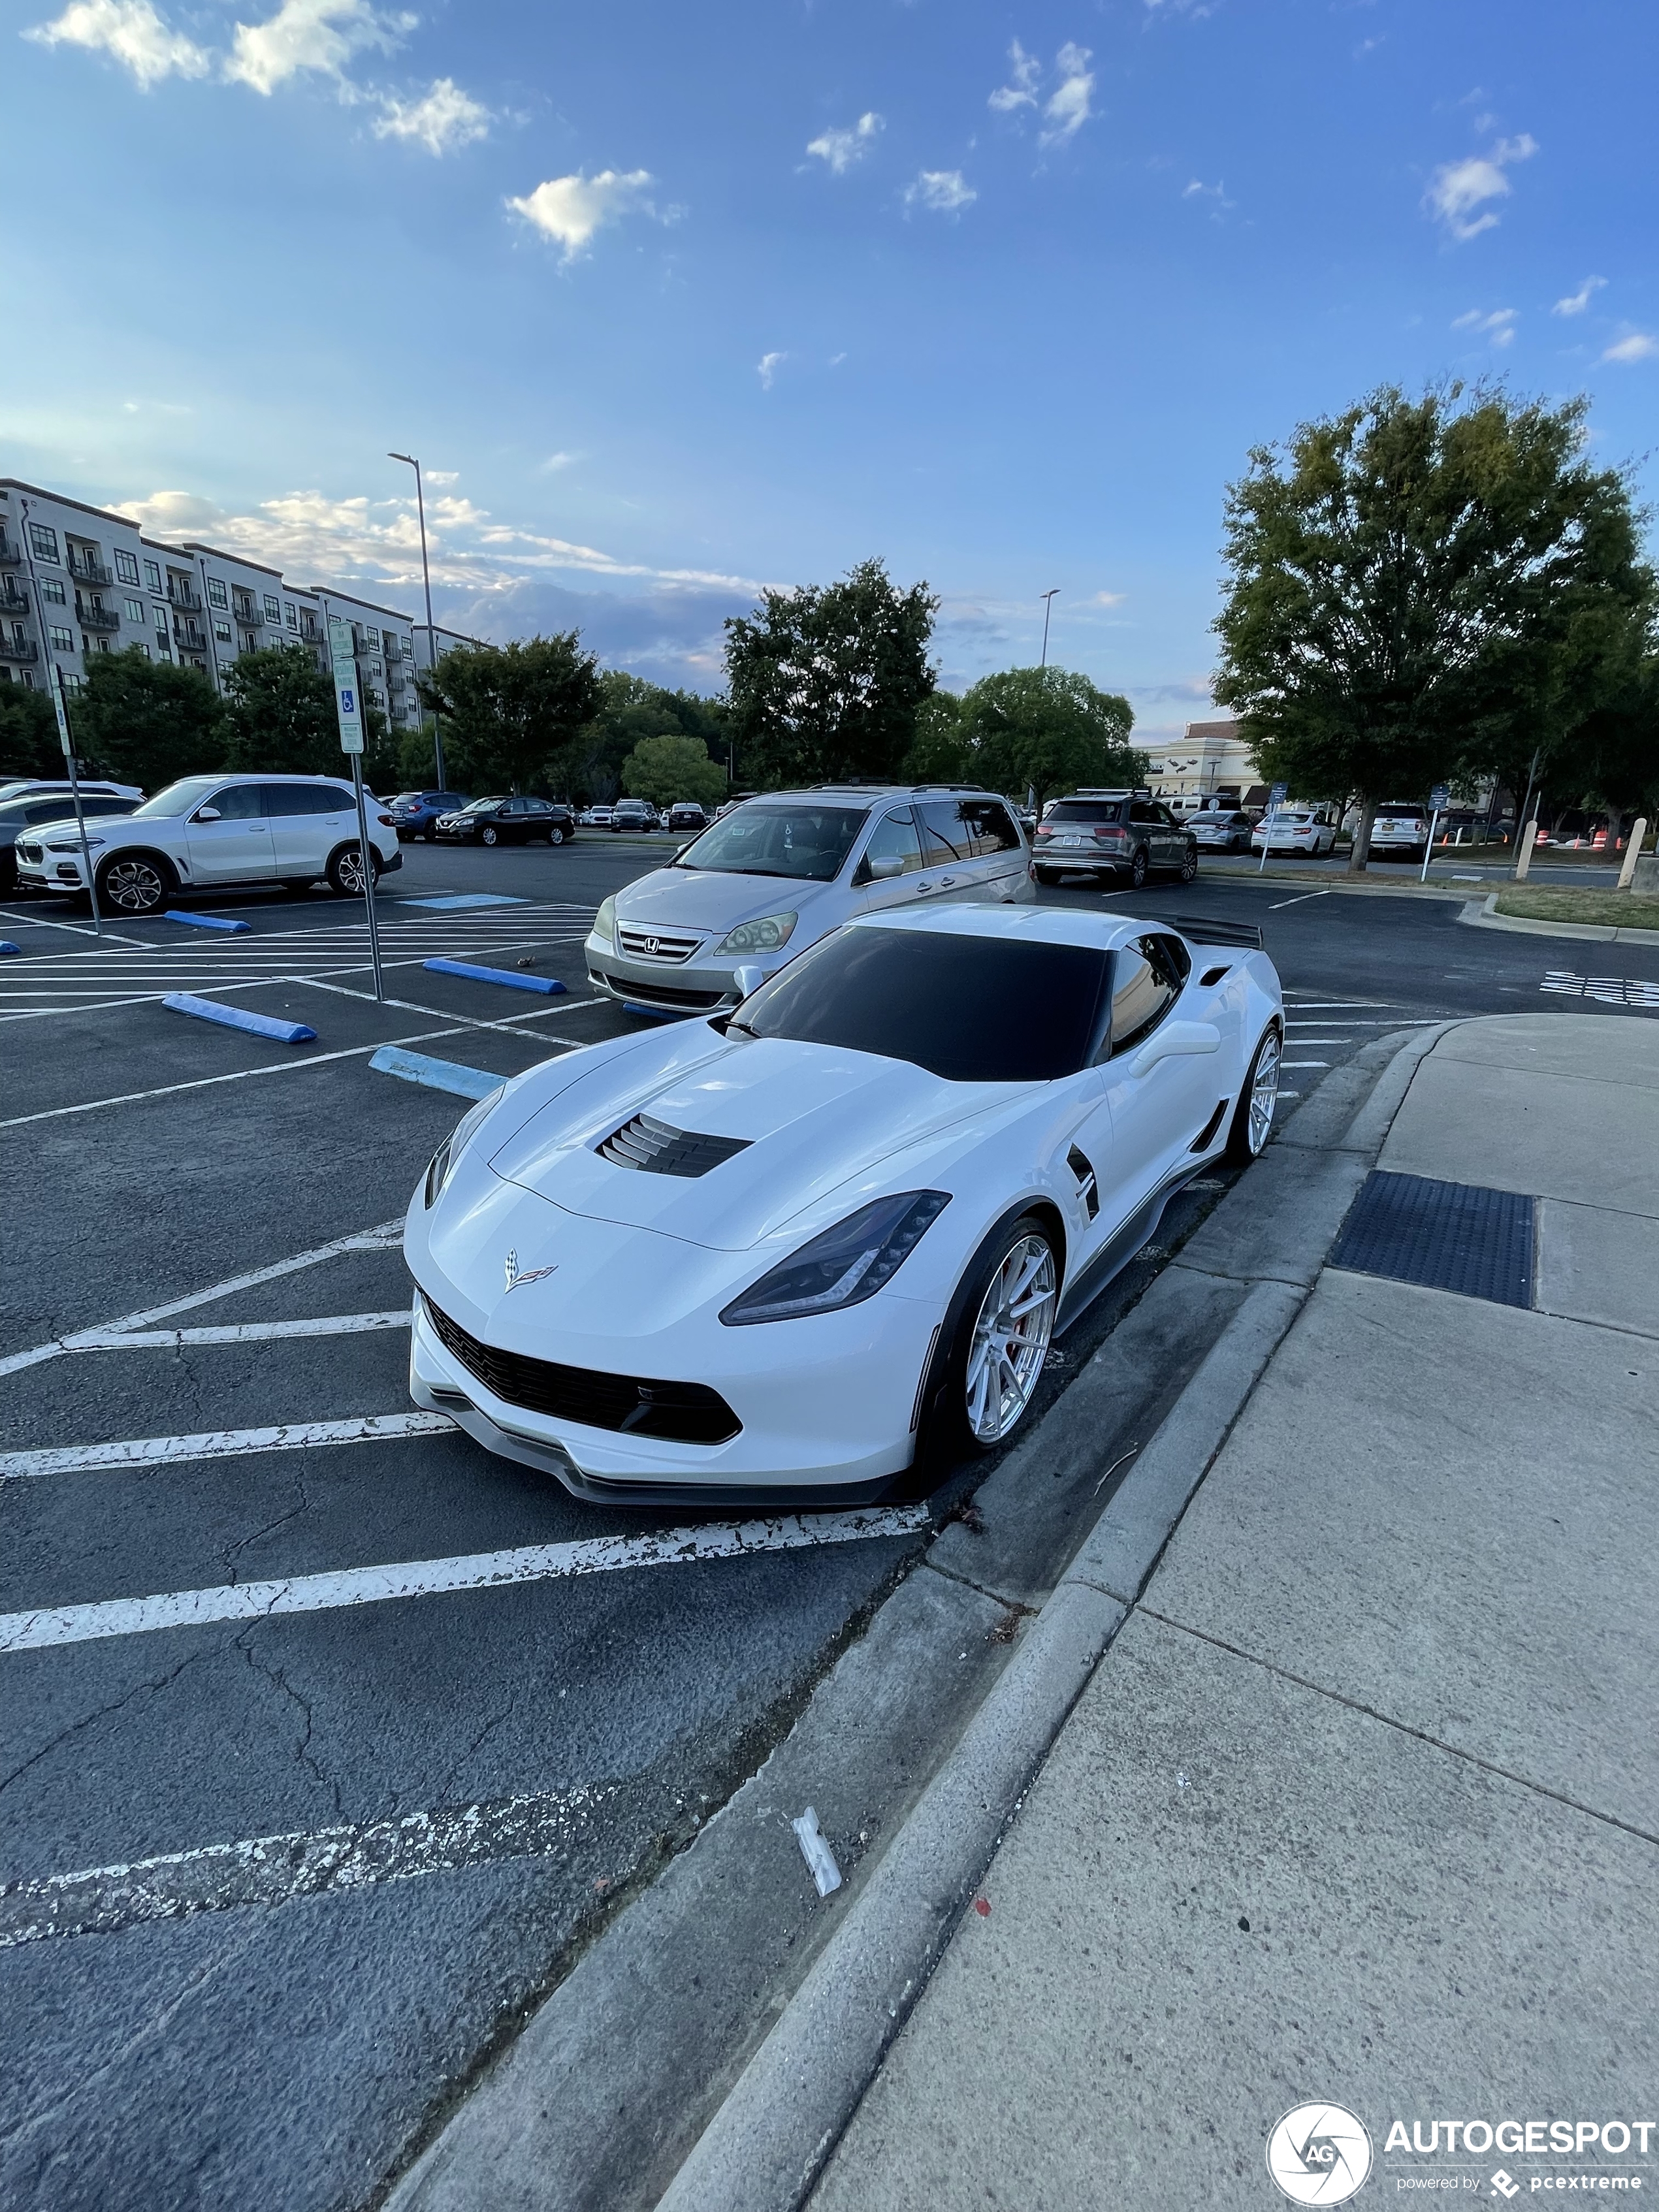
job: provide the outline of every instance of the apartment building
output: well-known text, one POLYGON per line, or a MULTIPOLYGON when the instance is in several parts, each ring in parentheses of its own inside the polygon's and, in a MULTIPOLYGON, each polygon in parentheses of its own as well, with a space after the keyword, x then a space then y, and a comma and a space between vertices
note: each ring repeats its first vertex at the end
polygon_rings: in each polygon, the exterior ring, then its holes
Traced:
MULTIPOLYGON (((242 654, 277 646, 307 647, 326 672, 330 616, 351 623, 363 696, 398 728, 416 727, 421 713, 413 678, 428 656, 427 638, 410 615, 328 586, 292 586, 277 569, 196 540, 173 546, 147 536, 132 520, 10 478, 0 478, 0 678, 50 689, 59 669, 69 692, 81 688, 91 655, 138 646, 150 657, 200 669, 222 692, 228 673, 242 654)), ((475 641, 441 629, 435 637, 438 653, 475 641)))

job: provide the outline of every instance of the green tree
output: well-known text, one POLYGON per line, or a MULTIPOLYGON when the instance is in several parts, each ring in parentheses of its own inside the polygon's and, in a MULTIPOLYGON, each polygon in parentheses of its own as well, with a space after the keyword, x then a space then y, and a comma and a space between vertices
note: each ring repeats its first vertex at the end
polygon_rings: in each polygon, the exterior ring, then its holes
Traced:
POLYGON ((0 683, 0 782, 22 777, 56 781, 65 774, 53 708, 46 691, 15 682, 0 683))
POLYGON ((1020 798, 1031 788, 1040 807, 1048 797, 1087 785, 1135 785, 1146 781, 1147 757, 1128 745, 1134 715, 1127 697, 1102 691, 1083 675, 1052 665, 1004 671, 981 679, 961 699, 958 720, 968 779, 1020 798))
POLYGON ((642 738, 623 763, 620 780, 624 792, 664 809, 681 799, 695 800, 709 808, 724 799, 727 787, 725 769, 709 759, 706 741, 676 732, 642 738))
MULTIPOLYGON (((241 655, 226 672, 226 765, 240 772, 338 775, 349 764, 340 748, 337 707, 332 678, 320 671, 307 648, 283 646, 241 655)), ((386 793, 398 785, 398 749, 384 714, 364 701, 363 779, 371 790, 386 793)))
POLYGON ((1226 502, 1227 600, 1216 624, 1223 648, 1215 696, 1239 712, 1263 775, 1287 781, 1298 796, 1358 802, 1350 872, 1364 870, 1377 801, 1424 797, 1433 781, 1493 768, 1510 781, 1534 750, 1546 759, 1601 702, 1612 617, 1643 603, 1650 592, 1626 477, 1583 458, 1585 403, 1518 402, 1500 391, 1452 386, 1414 399, 1386 386, 1340 416, 1301 425, 1282 447, 1258 447, 1226 502))
POLYGON ((727 618, 726 652, 732 734, 737 745, 738 775, 745 785, 759 787, 895 775, 915 743, 917 712, 936 684, 927 654, 938 602, 923 582, 900 592, 878 560, 866 560, 830 586, 764 592, 755 617, 727 618))
POLYGON ((936 690, 922 702, 917 714, 915 740, 902 765, 904 779, 917 781, 959 781, 973 779, 975 772, 970 766, 968 740, 963 726, 963 698, 951 692, 936 690))
POLYGON ((153 794, 183 775, 215 770, 227 764, 225 708, 205 672, 151 658, 137 644, 118 653, 89 656, 83 688, 70 702, 71 730, 78 750, 96 760, 112 777, 140 786, 153 794))
POLYGON ((1651 828, 1659 816, 1659 653, 1650 626, 1633 624, 1622 664, 1609 672, 1605 694, 1599 704, 1568 734, 1551 763, 1547 788, 1569 803, 1606 811, 1608 821, 1607 852, 1610 857, 1631 816, 1642 813, 1651 828))
POLYGON ((594 657, 580 648, 579 633, 574 631, 498 646, 457 647, 441 657, 435 670, 418 679, 422 704, 442 717, 449 781, 478 795, 544 782, 556 790, 567 787, 584 731, 593 719, 602 696, 594 657))

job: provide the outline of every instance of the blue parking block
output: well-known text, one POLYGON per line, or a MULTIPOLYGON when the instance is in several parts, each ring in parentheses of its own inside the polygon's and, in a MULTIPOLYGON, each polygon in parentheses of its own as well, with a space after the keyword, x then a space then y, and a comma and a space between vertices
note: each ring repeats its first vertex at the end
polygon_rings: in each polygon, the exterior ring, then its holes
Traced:
POLYGON ((265 1016, 187 994, 170 994, 161 1001, 164 1007, 287 1044, 313 1041, 318 1033, 308 1025, 265 1016))
POLYGON ((478 893, 403 898, 398 904, 435 910, 455 910, 480 908, 489 908, 528 902, 526 899, 510 895, 478 893))
POLYGON ((250 927, 246 921, 181 910, 165 910, 160 918, 174 923, 230 933, 246 933, 250 927))
POLYGON ((443 958, 431 958, 422 963, 426 970, 547 995, 564 994, 567 988, 562 981, 520 972, 509 971, 443 958))
POLYGON ((485 1097, 501 1087, 507 1079, 482 1070, 388 1046, 379 1048, 369 1060, 370 1068, 418 1085, 476 1100, 485 1097))
POLYGON ((9 940, 0 941, 0 957, 21 954, 21 946, 9 940))

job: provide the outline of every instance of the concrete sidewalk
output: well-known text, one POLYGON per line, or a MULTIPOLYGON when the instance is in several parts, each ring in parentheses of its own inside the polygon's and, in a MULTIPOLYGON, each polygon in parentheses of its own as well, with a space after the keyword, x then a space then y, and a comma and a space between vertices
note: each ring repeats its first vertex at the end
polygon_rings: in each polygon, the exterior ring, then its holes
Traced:
MULTIPOLYGON (((969 2205, 1062 2212, 1109 2204, 1273 2206, 1268 2140, 1291 2107, 1330 2100, 1370 2131, 1371 2193, 1451 2187, 1465 2197, 1659 2186, 1659 2039, 1651 1984, 1659 1917, 1659 1750, 1654 1731, 1659 1547, 1659 1024, 1545 1015, 1470 1021, 1422 1059, 1378 1163, 1384 1172, 1530 1196, 1536 1239, 1530 1307, 1328 1267, 1260 1381, 1152 1577, 1071 1714, 942 1960, 821 2176, 812 2212, 952 2212, 969 2205)), ((1285 2189, 1297 2202, 1345 2202, 1346 2173, 1317 2167, 1285 2189)), ((1357 2170, 1364 2157, 1341 2118, 1296 2130, 1337 2135, 1357 2170)))

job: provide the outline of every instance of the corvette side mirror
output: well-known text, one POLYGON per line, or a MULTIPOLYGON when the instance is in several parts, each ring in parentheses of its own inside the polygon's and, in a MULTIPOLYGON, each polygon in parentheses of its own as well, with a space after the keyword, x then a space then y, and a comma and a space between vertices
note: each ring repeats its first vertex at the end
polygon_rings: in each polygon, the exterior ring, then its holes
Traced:
POLYGON ((1159 1060, 1170 1056, 1205 1054, 1218 1050, 1220 1043, 1220 1030, 1212 1024, 1175 1019, 1165 1023, 1133 1058, 1129 1072, 1137 1076, 1146 1074, 1159 1060))
POLYGON ((903 867, 902 858, 897 855, 883 855, 867 860, 866 864, 870 881, 885 881, 894 879, 902 874, 903 867))
POLYGON ((757 964, 744 963, 738 966, 734 972, 734 984, 742 998, 745 999, 759 989, 766 981, 764 970, 757 964))
POLYGON ((215 822, 222 818, 220 811, 210 805, 204 805, 197 811, 191 819, 199 823, 209 823, 215 822))

